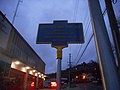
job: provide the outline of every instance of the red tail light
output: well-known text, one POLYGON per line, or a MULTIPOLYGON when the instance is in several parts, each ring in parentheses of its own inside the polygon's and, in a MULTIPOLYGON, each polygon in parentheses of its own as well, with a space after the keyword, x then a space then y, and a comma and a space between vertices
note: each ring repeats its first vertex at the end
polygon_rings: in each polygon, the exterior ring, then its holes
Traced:
POLYGON ((55 82, 51 82, 51 88, 56 88, 57 87, 57 83, 55 82))
POLYGON ((34 87, 34 82, 33 82, 29 85, 32 87, 34 87))

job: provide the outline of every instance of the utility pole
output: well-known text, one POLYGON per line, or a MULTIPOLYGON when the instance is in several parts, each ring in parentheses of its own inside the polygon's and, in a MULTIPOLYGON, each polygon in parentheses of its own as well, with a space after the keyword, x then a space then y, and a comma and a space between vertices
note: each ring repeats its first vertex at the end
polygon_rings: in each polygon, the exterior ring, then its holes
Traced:
POLYGON ((105 0, 106 8, 107 8, 107 12, 109 20, 110 25, 113 38, 115 46, 116 51, 116 55, 118 60, 119 71, 120 69, 120 35, 119 28, 118 27, 116 18, 114 12, 112 4, 112 1, 110 0, 105 0))
POLYGON ((119 90, 120 88, 120 80, 118 74, 117 68, 115 64, 115 60, 112 50, 110 41, 108 35, 107 31, 103 17, 101 9, 99 2, 99 0, 88 0, 90 12, 92 23, 93 30, 94 34, 95 41, 97 52, 97 54, 99 62, 101 73, 104 89, 105 90, 119 90))
POLYGON ((13 25, 15 20, 15 19, 18 9, 20 2, 23 2, 20 0, 18 0, 17 4, 13 18, 12 23, 13 25))
POLYGON ((71 52, 69 55, 69 63, 68 61, 69 65, 68 63, 69 67, 69 87, 71 87, 71 69, 72 65, 71 62, 72 64, 71 59, 71 52))

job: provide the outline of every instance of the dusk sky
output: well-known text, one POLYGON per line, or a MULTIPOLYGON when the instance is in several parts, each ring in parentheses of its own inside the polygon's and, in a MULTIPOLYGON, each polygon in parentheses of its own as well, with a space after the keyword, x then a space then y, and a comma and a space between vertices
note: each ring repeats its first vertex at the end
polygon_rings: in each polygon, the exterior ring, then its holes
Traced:
MULTIPOLYGON (((62 68, 63 69, 69 68, 68 67, 69 53, 73 54, 72 55, 72 63, 74 66, 79 59, 84 49, 92 34, 92 29, 90 21, 89 10, 87 0, 20 0, 23 2, 20 2, 15 20, 13 24, 18 31, 30 45, 41 58, 46 64, 46 68, 45 73, 51 73, 56 72, 56 49, 51 47, 51 45, 36 44, 36 40, 38 29, 38 25, 42 23, 53 23, 53 20, 69 20, 67 21, 71 23, 76 22, 83 23, 84 33, 85 38, 85 42, 82 46, 82 49, 80 44, 76 45, 77 44, 71 45, 70 44, 67 48, 63 49, 62 68)), ((0 0, 0 10, 5 14, 9 21, 12 22, 14 13, 15 13, 15 9, 17 5, 18 0, 0 0)), ((96 49, 95 48, 94 39, 93 37, 90 43, 82 57, 79 62, 79 63, 84 62, 90 62, 88 61, 93 60, 97 61, 96 49)), ((101 0, 102 3, 103 0, 101 0)))

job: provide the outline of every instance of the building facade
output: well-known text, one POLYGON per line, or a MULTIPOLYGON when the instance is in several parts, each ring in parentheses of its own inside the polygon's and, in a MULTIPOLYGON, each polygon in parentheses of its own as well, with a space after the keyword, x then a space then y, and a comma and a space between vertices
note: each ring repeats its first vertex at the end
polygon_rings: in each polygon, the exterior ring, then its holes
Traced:
POLYGON ((0 12, 0 76, 2 77, 6 77, 14 81, 14 85, 12 85, 16 88, 18 88, 22 90, 24 89, 22 88, 30 90, 29 88, 42 88, 43 86, 43 81, 45 78, 45 64, 42 60, 31 47, 18 32, 14 27, 8 20, 2 12, 0 12))

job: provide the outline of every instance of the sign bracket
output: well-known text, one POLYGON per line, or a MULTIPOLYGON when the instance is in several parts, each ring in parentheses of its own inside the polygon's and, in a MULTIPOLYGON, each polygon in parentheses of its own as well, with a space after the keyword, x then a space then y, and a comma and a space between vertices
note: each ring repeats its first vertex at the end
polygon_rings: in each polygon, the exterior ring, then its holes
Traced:
POLYGON ((62 49, 66 47, 67 46, 55 46, 53 47, 57 49, 57 52, 56 59, 62 59, 62 49))

